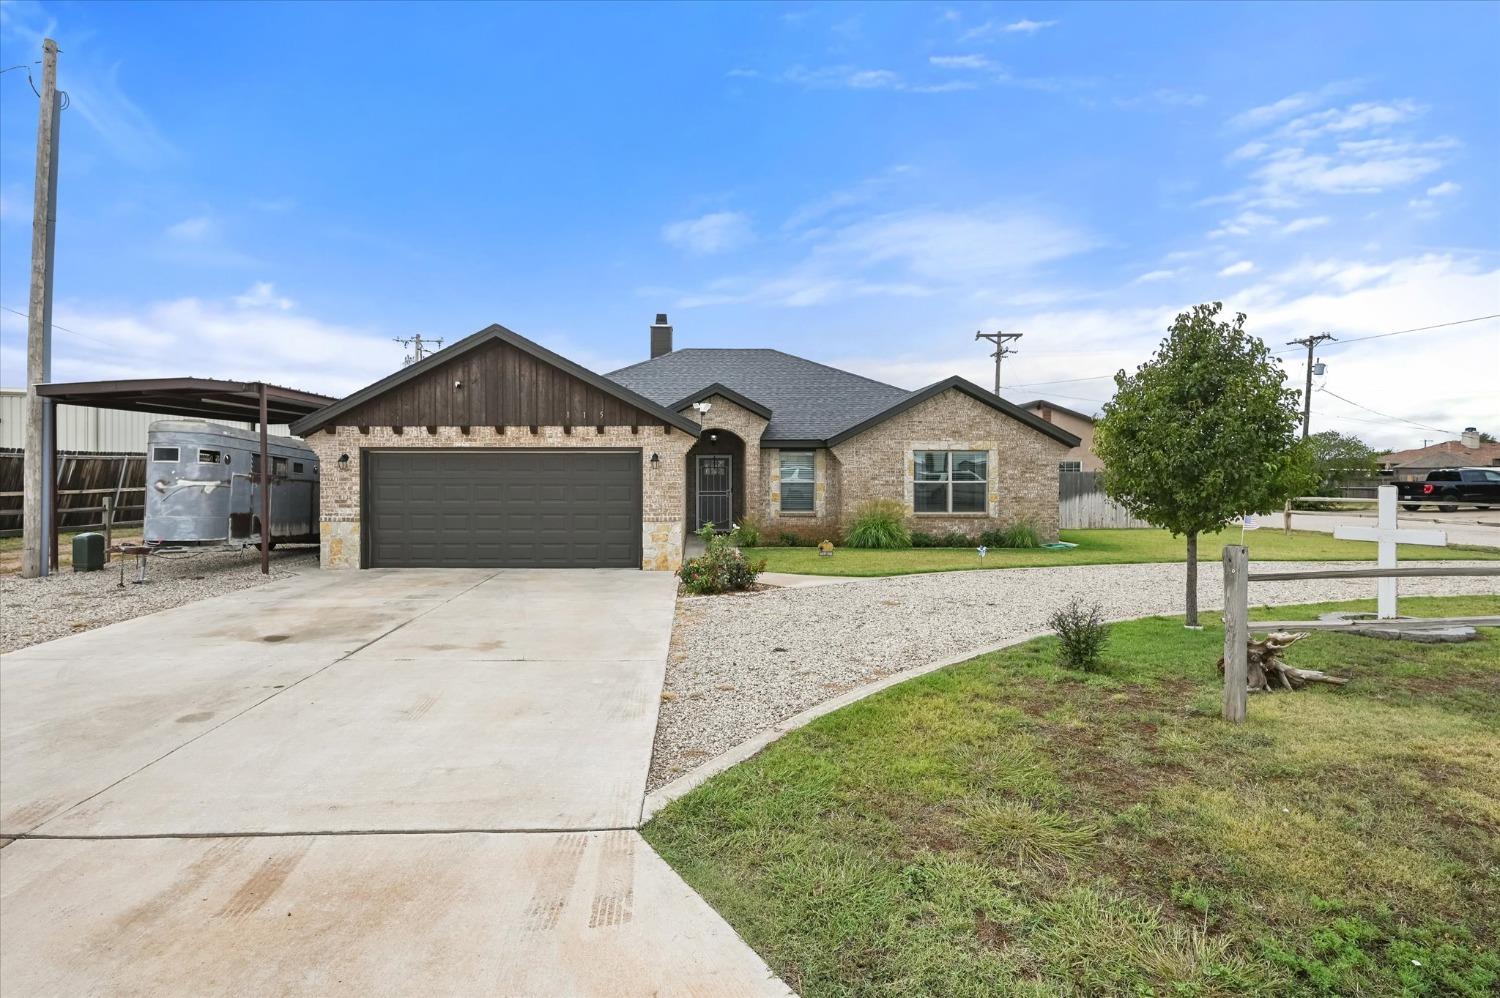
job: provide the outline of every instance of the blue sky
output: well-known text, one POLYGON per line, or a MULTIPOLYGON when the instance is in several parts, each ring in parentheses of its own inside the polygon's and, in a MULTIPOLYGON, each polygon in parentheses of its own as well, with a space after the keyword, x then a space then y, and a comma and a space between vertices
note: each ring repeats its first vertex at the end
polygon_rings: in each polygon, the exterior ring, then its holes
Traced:
MULTIPOLYGON (((54 378, 192 374, 260 378, 340 394, 390 372, 403 357, 395 335, 460 336, 497 321, 600 371, 643 358, 652 314, 669 312, 679 346, 773 346, 914 388, 957 372, 988 385, 991 367, 975 329, 1023 332, 1019 355, 1006 361, 1006 395, 1095 409, 1111 390, 1107 374, 1145 359, 1177 310, 1220 298, 1272 344, 1324 329, 1346 339, 1500 312, 1500 5, 1135 5, 1118 4, 566 6, 91 4, 3 2, 3 68, 37 59, 43 33, 61 44, 60 82, 73 101, 63 116, 54 378)), ((1500 319, 1323 349, 1330 370, 1314 400, 1314 423, 1392 446, 1416 445, 1472 424, 1500 433, 1500 319)), ((26 310, 36 103, 22 70, 0 75, 0 305, 26 310)), ((25 319, 0 311, 0 381, 21 384, 25 319)))

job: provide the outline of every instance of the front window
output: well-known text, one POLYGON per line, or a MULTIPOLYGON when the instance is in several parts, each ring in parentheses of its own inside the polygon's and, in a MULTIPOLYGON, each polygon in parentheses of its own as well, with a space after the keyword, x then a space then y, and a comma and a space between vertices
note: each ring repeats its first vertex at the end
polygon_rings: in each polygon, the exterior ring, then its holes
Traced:
POLYGON ((200 449, 198 452, 198 464, 218 464, 221 459, 221 452, 213 449, 200 449))
POLYGON ((814 512, 814 454, 810 451, 781 451, 780 456, 780 509, 784 512, 814 512))
POLYGON ((176 463, 179 459, 179 449, 176 447, 168 447, 158 446, 153 449, 152 460, 158 462, 169 462, 176 463))
POLYGON ((988 454, 982 451, 919 451, 914 454, 913 508, 916 513, 982 513, 986 511, 986 496, 988 488, 988 454))
POLYGON ((1061 461, 1059 464, 1059 470, 1063 472, 1081 472, 1081 461, 1061 461))

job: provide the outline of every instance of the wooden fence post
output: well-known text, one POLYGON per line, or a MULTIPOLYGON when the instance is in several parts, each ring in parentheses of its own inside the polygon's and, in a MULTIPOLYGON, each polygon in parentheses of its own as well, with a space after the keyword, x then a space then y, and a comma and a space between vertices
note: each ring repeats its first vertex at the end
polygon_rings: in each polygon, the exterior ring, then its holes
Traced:
POLYGON ((1225 720, 1240 724, 1246 719, 1247 687, 1248 596, 1248 548, 1242 545, 1226 545, 1223 550, 1224 602, 1223 614, 1224 634, 1224 663, 1223 716, 1225 720))
POLYGON ((107 564, 111 558, 109 550, 112 544, 112 533, 114 506, 114 499, 106 495, 102 500, 102 524, 105 542, 105 560, 107 564))

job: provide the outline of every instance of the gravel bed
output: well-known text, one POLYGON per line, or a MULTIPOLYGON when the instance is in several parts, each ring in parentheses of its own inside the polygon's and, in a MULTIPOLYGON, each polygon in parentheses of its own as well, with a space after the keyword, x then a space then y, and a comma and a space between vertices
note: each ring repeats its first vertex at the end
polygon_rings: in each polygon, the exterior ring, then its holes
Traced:
MULTIPOLYGON (((972 571, 879 578, 823 586, 679 600, 649 783, 652 791, 731 747, 812 706, 887 675, 1045 629, 1045 617, 1074 593, 1099 601, 1109 619, 1183 612, 1184 565, 1142 564, 972 571)), ((1252 604, 1269 605, 1374 597, 1373 579, 1252 583, 1252 604)), ((1402 594, 1451 595, 1500 592, 1494 577, 1401 579, 1402 594)), ((1221 565, 1215 562, 1200 565, 1199 607, 1218 610, 1222 603, 1221 565)), ((1276 563, 1276 569, 1297 570, 1335 567, 1337 563, 1276 563)), ((1341 567, 1372 567, 1364 562, 1337 564, 1341 567)))
POLYGON ((207 549, 191 556, 154 556, 149 560, 146 584, 134 585, 135 557, 126 555, 126 583, 121 589, 118 554, 102 572, 75 573, 67 566, 51 576, 27 580, 12 572, 0 578, 0 654, 61 637, 246 588, 317 568, 317 547, 287 547, 271 552, 271 575, 261 575, 258 550, 207 549))

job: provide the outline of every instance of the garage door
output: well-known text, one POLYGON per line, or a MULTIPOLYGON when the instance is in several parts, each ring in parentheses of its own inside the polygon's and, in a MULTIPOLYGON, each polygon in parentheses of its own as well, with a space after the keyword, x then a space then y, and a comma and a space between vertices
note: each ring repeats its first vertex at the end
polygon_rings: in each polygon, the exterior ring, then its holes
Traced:
POLYGON ((466 450, 370 452, 367 459, 365 488, 366 564, 372 567, 640 567, 641 472, 639 451, 494 451, 466 450))

